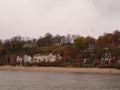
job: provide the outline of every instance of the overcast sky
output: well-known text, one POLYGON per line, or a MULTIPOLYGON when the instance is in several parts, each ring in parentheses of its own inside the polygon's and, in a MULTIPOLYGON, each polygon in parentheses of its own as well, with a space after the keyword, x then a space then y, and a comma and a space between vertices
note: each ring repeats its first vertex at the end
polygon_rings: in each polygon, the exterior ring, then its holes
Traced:
POLYGON ((105 32, 110 32, 110 33, 116 30, 120 29, 120 0, 0 0, 0 39, 8 39, 14 36, 18 36, 19 35, 24 37, 28 36, 29 37, 39 38, 37 37, 42 36, 46 33, 49 32, 54 35, 57 34, 63 35, 70 34, 79 34, 83 36, 88 36, 88 35, 92 36, 96 38, 101 35, 105 32))

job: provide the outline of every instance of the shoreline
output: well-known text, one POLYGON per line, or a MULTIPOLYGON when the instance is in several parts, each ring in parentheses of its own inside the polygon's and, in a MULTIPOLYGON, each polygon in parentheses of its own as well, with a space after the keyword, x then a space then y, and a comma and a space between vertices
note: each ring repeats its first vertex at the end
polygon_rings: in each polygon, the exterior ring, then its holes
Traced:
POLYGON ((6 71, 29 71, 44 72, 71 72, 75 73, 73 72, 78 73, 88 73, 103 74, 120 74, 120 70, 116 69, 108 68, 77 68, 63 67, 32 67, 18 66, 13 67, 11 66, 0 66, 0 71, 3 71, 1 70, 6 71))

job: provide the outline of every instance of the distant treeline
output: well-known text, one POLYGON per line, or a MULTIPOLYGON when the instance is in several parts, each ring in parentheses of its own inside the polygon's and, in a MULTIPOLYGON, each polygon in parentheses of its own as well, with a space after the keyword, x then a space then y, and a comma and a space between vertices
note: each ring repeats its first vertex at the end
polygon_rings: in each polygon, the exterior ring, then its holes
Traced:
POLYGON ((91 64, 98 64, 104 61, 105 62, 107 62, 107 58, 112 60, 110 62, 108 59, 108 63, 114 63, 119 62, 120 58, 120 31, 118 30, 117 30, 112 33, 106 33, 103 35, 98 37, 98 39, 94 39, 96 38, 90 36, 86 37, 84 37, 80 35, 72 35, 68 34, 64 36, 59 35, 53 36, 52 34, 48 33, 46 33, 44 37, 40 37, 39 39, 34 39, 26 38, 19 36, 14 37, 8 40, 3 40, 5 41, 0 40, 0 62, 4 62, 5 59, 8 59, 4 57, 7 57, 12 55, 21 56, 22 56, 26 54, 33 56, 35 54, 45 54, 47 53, 60 54, 62 58, 62 62, 66 63, 75 63, 81 65, 84 63, 91 64))

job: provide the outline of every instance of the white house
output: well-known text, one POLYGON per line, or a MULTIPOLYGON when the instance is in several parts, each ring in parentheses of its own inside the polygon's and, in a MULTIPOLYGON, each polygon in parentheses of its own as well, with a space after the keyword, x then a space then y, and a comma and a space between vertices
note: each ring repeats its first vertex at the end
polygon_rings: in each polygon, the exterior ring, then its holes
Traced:
MULTIPOLYGON (((43 62, 50 62, 48 61, 52 62, 56 61, 56 59, 57 55, 53 55, 51 52, 48 56, 48 54, 43 55, 39 54, 35 54, 33 57, 33 62, 38 62, 36 63, 43 62)), ((58 59, 61 59, 60 55, 58 55, 58 59)))
POLYGON ((32 63, 32 57, 28 55, 24 55, 23 60, 24 58, 24 63, 28 63, 26 62, 32 63))
POLYGON ((42 55, 38 54, 35 54, 33 57, 33 62, 35 62, 39 63, 40 61, 40 56, 42 55))
POLYGON ((24 63, 28 63, 26 62, 32 63, 33 58, 32 57, 28 55, 24 55, 23 58, 19 56, 17 56, 16 61, 22 65, 24 63))
POLYGON ((23 58, 19 56, 17 56, 16 61, 22 65, 23 63, 23 58))
POLYGON ((111 63, 111 60, 115 60, 115 57, 110 54, 112 53, 105 53, 105 55, 101 57, 101 60, 104 64, 106 62, 111 63))
POLYGON ((38 62, 36 63, 43 62, 48 62, 49 60, 49 59, 48 55, 35 54, 33 57, 33 62, 38 62))

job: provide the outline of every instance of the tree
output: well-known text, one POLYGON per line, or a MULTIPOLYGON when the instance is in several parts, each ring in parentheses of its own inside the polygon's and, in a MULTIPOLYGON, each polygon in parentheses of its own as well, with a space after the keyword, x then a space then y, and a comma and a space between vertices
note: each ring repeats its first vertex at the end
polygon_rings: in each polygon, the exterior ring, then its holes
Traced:
POLYGON ((57 46, 60 46, 61 44, 61 38, 63 38, 59 35, 56 35, 53 39, 53 44, 57 46))
POLYGON ((89 36, 87 37, 86 38, 86 43, 95 43, 96 41, 93 37, 89 36))
POLYGON ((113 39, 117 46, 119 46, 120 44, 120 31, 118 30, 117 30, 113 32, 113 39))
POLYGON ((0 41, 0 55, 2 52, 3 48, 3 44, 1 40, 0 41))
POLYGON ((103 36, 99 36, 99 38, 97 40, 97 48, 103 48, 104 46, 104 37, 103 36))
POLYGON ((39 47, 48 46, 54 45, 53 44, 53 35, 49 33, 47 33, 46 32, 45 37, 42 37, 38 39, 37 43, 39 47))
POLYGON ((4 63, 2 62, 2 58, 3 54, 2 56, 3 50, 3 44, 1 40, 0 41, 0 64, 4 63))
POLYGON ((4 51, 7 53, 8 50, 11 50, 10 41, 11 40, 5 40, 4 43, 4 51))
POLYGON ((69 62, 73 62, 75 52, 74 54, 74 48, 71 46, 67 46, 69 47, 65 47, 64 50, 63 48, 64 52, 63 58, 66 63, 66 61, 69 62))
POLYGON ((86 42, 85 38, 80 36, 81 37, 76 38, 74 41, 74 45, 76 46, 77 50, 81 50, 82 48, 82 51, 85 47, 86 42))
POLYGON ((86 48, 90 50, 91 50, 95 49, 96 41, 93 37, 89 36, 87 37, 86 38, 86 48))
POLYGON ((17 50, 17 52, 21 50, 23 47, 23 41, 21 36, 15 36, 17 37, 13 37, 10 41, 10 44, 11 50, 16 52, 17 50))
POLYGON ((72 40, 72 35, 68 34, 66 36, 67 44, 70 45, 72 40))

